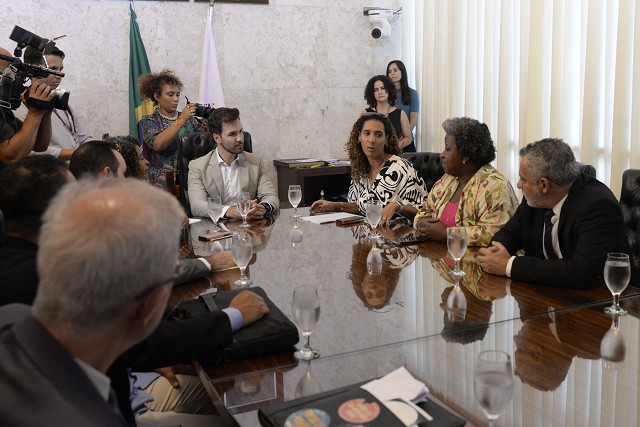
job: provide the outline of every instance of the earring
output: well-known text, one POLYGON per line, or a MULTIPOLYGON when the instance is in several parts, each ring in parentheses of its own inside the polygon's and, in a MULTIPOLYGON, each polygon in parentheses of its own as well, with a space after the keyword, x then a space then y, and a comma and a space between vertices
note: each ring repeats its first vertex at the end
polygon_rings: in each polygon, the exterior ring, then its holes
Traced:
POLYGON ((462 163, 463 162, 464 165, 465 163, 466 165, 467 159, 463 159, 462 163))

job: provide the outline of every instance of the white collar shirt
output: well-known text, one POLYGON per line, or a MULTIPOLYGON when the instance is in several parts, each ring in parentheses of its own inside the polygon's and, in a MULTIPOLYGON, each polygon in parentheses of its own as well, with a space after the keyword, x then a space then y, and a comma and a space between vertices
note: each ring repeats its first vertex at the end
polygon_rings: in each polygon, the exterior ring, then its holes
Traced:
POLYGON ((227 210, 236 203, 237 197, 240 191, 239 170, 243 163, 242 157, 238 155, 234 161, 229 165, 222 159, 216 149, 216 157, 222 174, 224 187, 224 196, 221 201, 224 206, 222 216, 224 216, 227 210))

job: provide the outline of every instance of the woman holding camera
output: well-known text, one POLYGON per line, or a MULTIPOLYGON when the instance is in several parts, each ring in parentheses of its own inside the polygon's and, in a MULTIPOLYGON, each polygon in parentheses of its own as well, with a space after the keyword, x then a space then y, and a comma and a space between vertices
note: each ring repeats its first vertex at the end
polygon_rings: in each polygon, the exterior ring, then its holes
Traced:
POLYGON ((142 118, 141 122, 143 142, 150 148, 150 164, 149 171, 150 183, 163 188, 166 188, 166 171, 175 171, 178 161, 177 156, 179 137, 192 132, 202 132, 207 130, 206 126, 193 117, 197 107, 193 104, 187 104, 181 113, 177 110, 180 96, 180 92, 183 86, 179 78, 171 70, 164 70, 159 73, 149 73, 141 76, 139 80, 139 90, 141 97, 150 99, 156 107, 153 113, 142 118))

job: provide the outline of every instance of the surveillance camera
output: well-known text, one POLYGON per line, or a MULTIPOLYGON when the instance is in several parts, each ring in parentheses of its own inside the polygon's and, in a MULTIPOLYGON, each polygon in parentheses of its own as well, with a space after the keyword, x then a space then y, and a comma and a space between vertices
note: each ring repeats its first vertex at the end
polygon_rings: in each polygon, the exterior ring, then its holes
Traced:
POLYGON ((372 38, 377 39, 383 37, 385 38, 390 37, 391 31, 391 27, 388 18, 393 16, 393 11, 386 9, 379 9, 377 10, 369 10, 368 13, 369 21, 374 27, 371 31, 372 38))

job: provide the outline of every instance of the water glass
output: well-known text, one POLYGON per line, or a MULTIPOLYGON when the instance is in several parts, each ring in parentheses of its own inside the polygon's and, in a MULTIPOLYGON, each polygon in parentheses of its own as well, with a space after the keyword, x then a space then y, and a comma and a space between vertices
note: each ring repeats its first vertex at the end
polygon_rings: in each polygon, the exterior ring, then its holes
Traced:
POLYGON ((368 254, 366 259, 367 271, 370 275, 379 275, 382 273, 383 261, 382 257, 381 250, 374 245, 368 254))
POLYGON ((626 353, 626 346, 624 338, 620 330, 619 323, 620 316, 616 315, 612 315, 612 325, 602 338, 600 346, 600 353, 602 360, 602 364, 605 369, 619 369, 623 367, 626 353))
POLYGON ((248 287, 254 282, 246 276, 246 269, 253 255, 251 238, 243 232, 234 232, 231 241, 231 250, 234 261, 240 269, 241 277, 233 283, 238 286, 243 287, 248 287))
POLYGON ((455 269, 449 273, 450 276, 459 280, 467 275, 460 269, 460 261, 467 249, 467 236, 465 227, 447 227, 447 245, 450 255, 455 261, 455 269))
POLYGON ((488 350, 481 352, 478 356, 474 372, 474 394, 489 422, 489 427, 494 426, 496 421, 509 403, 512 398, 514 382, 513 377, 510 357, 506 352, 495 350, 488 350))
POLYGON ((295 357, 300 360, 312 360, 320 355, 319 351, 315 350, 310 347, 310 336, 320 316, 320 301, 317 290, 313 285, 300 285, 294 289, 292 305, 292 317, 294 322, 302 332, 304 340, 304 347, 294 353, 295 357))
POLYGON ((303 234, 298 224, 298 219, 294 217, 294 225, 292 229, 290 231, 290 236, 289 234, 291 245, 292 243, 292 247, 297 247, 301 246, 303 239, 303 234))
POLYGON ((243 219, 243 223, 239 226, 244 228, 248 228, 251 226, 247 222, 247 216, 251 208, 251 201, 249 192, 240 192, 237 197, 237 208, 243 219))
POLYGON ((302 199, 302 191, 300 185, 289 185, 288 192, 288 197, 290 204, 294 207, 294 211, 293 218, 299 218, 300 216, 298 213, 297 208, 300 203, 302 199))
POLYGON ((377 240, 381 238, 376 229, 381 220, 382 216, 382 202, 379 200, 369 200, 366 205, 366 214, 367 220, 372 230, 373 234, 371 235, 371 239, 377 240))
POLYGON ((446 309, 449 321, 458 322, 464 321, 466 317, 467 305, 467 300, 465 295, 460 286, 459 281, 456 281, 454 288, 452 289, 447 298, 446 305, 446 309))
POLYGON ((609 307, 605 308, 605 312, 612 315, 624 315, 628 312, 619 306, 619 299, 620 295, 626 288, 630 279, 630 264, 629 255, 625 253, 608 253, 604 269, 604 279, 607 286, 613 295, 613 305, 609 307))
POLYGON ((221 198, 218 196, 208 197, 207 213, 213 222, 214 223, 214 227, 213 231, 218 231, 220 230, 217 224, 217 220, 218 221, 222 215, 223 206, 221 202, 221 198))

